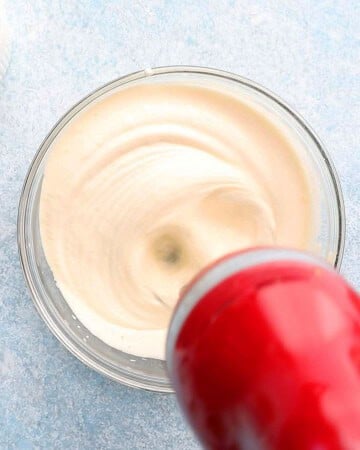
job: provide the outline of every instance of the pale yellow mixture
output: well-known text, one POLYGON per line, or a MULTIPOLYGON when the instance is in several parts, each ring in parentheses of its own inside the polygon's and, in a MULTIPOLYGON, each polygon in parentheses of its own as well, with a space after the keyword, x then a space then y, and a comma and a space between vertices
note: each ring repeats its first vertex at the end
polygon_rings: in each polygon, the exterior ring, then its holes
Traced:
POLYGON ((88 107, 68 124, 54 143, 46 168, 41 194, 40 213, 41 236, 46 257, 62 294, 82 323, 95 335, 113 347, 138 356, 163 358, 167 326, 180 291, 200 269, 222 255, 245 247, 272 244, 308 249, 313 239, 314 216, 308 177, 294 150, 294 144, 270 115, 232 93, 209 87, 172 83, 162 84, 146 84, 125 88, 104 98, 88 107))

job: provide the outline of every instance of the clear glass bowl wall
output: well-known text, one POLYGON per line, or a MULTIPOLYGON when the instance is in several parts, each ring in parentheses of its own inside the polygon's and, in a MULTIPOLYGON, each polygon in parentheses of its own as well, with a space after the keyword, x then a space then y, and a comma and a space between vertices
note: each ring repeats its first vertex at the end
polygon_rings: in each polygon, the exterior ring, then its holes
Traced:
POLYGON ((46 157, 51 150, 54 139, 71 120, 92 102, 119 89, 139 83, 156 83, 166 81, 181 81, 189 83, 218 85, 249 98, 269 111, 283 123, 299 143, 300 156, 307 166, 316 185, 319 222, 316 239, 317 253, 336 267, 340 268, 344 243, 344 210, 340 186, 333 166, 322 144, 307 124, 294 111, 275 95, 251 81, 236 75, 213 69, 180 66, 145 70, 120 78, 100 88, 78 103, 56 124, 39 149, 31 165, 25 181, 19 207, 18 226, 18 239, 20 256, 26 280, 30 289, 36 308, 52 332, 73 354, 90 367, 112 379, 130 386, 161 392, 171 392, 172 388, 166 373, 166 363, 162 361, 130 355, 112 348, 95 337, 80 323, 71 310, 57 287, 44 255, 39 230, 39 201, 46 157))

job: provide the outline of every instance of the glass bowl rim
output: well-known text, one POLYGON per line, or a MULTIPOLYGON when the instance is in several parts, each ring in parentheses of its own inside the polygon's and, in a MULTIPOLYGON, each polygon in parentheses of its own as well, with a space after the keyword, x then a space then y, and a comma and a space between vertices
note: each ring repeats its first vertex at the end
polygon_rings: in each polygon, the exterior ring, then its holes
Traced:
POLYGON ((102 363, 94 359, 93 352, 86 352, 80 348, 68 333, 56 323, 47 310, 42 297, 38 293, 33 281, 30 264, 26 250, 26 220, 29 203, 29 196, 36 174, 41 163, 56 136, 67 124, 72 118, 93 101, 105 94, 127 83, 158 75, 179 74, 189 74, 203 76, 212 76, 240 84, 258 92, 277 105, 294 119, 311 139, 323 160, 327 169, 335 195, 338 231, 337 247, 334 265, 336 269, 340 269, 344 251, 345 233, 345 211, 343 197, 338 175, 329 155, 321 141, 306 121, 285 102, 270 90, 251 80, 236 74, 226 71, 207 67, 197 66, 173 65, 140 70, 117 78, 97 88, 72 106, 65 113, 56 123, 42 142, 33 159, 26 174, 19 202, 17 225, 17 237, 19 254, 22 270, 34 304, 39 314, 55 337, 75 356, 86 365, 101 374, 113 380, 128 386, 153 391, 168 393, 174 392, 170 384, 152 383, 137 375, 132 378, 128 376, 122 376, 105 367, 102 363))

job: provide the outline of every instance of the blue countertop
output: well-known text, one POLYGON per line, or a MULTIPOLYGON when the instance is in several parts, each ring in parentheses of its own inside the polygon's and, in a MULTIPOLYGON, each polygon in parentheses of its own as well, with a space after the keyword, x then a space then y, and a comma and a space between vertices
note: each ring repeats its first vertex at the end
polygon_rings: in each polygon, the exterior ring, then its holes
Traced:
POLYGON ((197 445, 181 416, 173 396, 133 390, 110 381, 90 370, 68 353, 52 335, 36 313, 23 279, 18 259, 16 239, 17 205, 24 177, 37 148, 54 123, 72 104, 103 83, 124 74, 146 67, 182 64, 210 66, 235 72, 252 79, 276 92, 306 118, 323 140, 335 163, 343 187, 347 217, 346 248, 342 271, 359 290, 360 284, 359 258, 360 252, 360 35, 359 31, 360 3, 356 0, 269 0, 188 1, 178 0, 8 0, 7 9, 13 33, 13 45, 10 66, 0 86, 0 425, 0 449, 196 449, 197 445))

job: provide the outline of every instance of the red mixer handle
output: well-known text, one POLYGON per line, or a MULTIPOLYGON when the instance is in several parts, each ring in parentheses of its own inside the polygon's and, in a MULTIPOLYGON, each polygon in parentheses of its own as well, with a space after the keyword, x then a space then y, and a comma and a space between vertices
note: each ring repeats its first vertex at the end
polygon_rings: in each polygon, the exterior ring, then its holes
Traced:
POLYGON ((205 448, 215 450, 360 450, 360 297, 335 270, 312 256, 284 249, 257 249, 225 257, 201 273, 184 292, 176 310, 169 331, 167 347, 168 370, 180 404, 188 420, 205 448))

